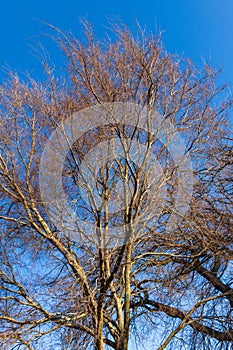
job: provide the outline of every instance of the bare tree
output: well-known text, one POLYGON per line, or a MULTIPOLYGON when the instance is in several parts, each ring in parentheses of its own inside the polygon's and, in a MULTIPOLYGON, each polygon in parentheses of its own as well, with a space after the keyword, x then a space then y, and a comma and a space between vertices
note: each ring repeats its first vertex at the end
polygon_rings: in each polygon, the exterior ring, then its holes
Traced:
POLYGON ((127 350, 131 339, 141 349, 151 341, 151 348, 162 350, 171 348, 204 349, 231 349, 233 340, 232 309, 233 304, 232 271, 232 141, 228 124, 228 115, 231 104, 226 87, 217 87, 215 83, 217 72, 205 64, 199 71, 190 60, 166 52, 159 36, 148 36, 140 30, 133 36, 125 26, 116 27, 105 42, 97 41, 88 25, 84 25, 86 37, 82 41, 55 28, 56 40, 66 56, 66 76, 58 78, 45 62, 47 81, 42 84, 28 77, 26 83, 13 74, 1 87, 0 132, 1 259, 0 320, 0 343, 3 349, 104 349, 127 350))

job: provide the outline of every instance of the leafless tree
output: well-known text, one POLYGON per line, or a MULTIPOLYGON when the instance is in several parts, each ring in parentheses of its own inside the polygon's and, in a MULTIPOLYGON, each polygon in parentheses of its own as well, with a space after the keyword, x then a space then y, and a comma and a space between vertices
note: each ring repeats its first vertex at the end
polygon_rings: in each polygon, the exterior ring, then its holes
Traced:
POLYGON ((82 41, 53 27, 56 41, 66 56, 65 78, 61 76, 45 62, 46 82, 40 83, 29 77, 24 81, 12 74, 0 89, 0 184, 1 208, 0 331, 0 344, 3 349, 105 349, 125 350, 130 348, 129 341, 142 348, 165 349, 231 349, 233 344, 232 233, 232 195, 233 161, 232 140, 228 119, 231 103, 227 87, 217 87, 215 79, 218 72, 205 64, 199 69, 188 59, 166 52, 159 36, 146 35, 141 29, 134 35, 123 25, 115 27, 104 42, 96 39, 89 25, 84 24, 85 37, 82 41), (58 129, 61 137, 55 140, 70 146, 65 155, 61 175, 66 200, 57 197, 57 184, 49 173, 56 176, 61 145, 46 150, 58 129), (80 138, 70 138, 65 125, 74 117, 80 138), (69 219, 68 204, 76 215, 73 221, 64 222, 69 219), (47 183, 47 193, 41 191, 40 180, 47 183), (105 119, 100 119, 101 110, 105 119), (84 124, 88 129, 82 132, 84 124))

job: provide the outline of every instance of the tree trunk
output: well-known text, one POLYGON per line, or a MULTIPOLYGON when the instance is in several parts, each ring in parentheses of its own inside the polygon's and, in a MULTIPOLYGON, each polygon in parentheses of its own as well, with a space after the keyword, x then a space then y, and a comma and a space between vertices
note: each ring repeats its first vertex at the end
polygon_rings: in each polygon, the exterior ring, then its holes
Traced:
POLYGON ((98 311, 97 332, 95 342, 95 350, 104 350, 103 332, 103 312, 102 308, 99 310, 98 311))
POLYGON ((124 315, 124 329, 120 338, 119 344, 117 346, 116 350, 128 350, 129 333, 130 319, 130 304, 131 294, 130 285, 131 279, 130 281, 131 267, 131 255, 132 245, 130 242, 127 247, 126 256, 125 278, 125 294, 124 315))

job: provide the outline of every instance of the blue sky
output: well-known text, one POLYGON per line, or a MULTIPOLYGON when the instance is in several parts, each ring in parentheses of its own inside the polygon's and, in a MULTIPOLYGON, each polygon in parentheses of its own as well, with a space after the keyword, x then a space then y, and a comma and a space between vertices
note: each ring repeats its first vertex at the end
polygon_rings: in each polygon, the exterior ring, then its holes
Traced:
POLYGON ((142 1, 136 0, 99 1, 91 0, 68 0, 64 1, 46 0, 36 1, 23 0, 19 1, 6 1, 1 3, 0 20, 0 80, 4 79, 5 66, 9 66, 12 70, 27 71, 40 80, 41 69, 38 61, 29 45, 36 45, 36 41, 41 41, 56 62, 57 51, 51 41, 39 36, 48 30, 39 22, 34 19, 49 21, 65 30, 70 30, 79 35, 80 28, 79 19, 86 18, 95 25, 98 34, 103 34, 108 18, 114 16, 122 18, 129 26, 134 26, 136 17, 142 26, 146 25, 148 29, 154 31, 158 28, 165 30, 163 41, 168 51, 172 52, 183 53, 188 56, 199 65, 203 56, 207 61, 210 57, 212 64, 224 68, 219 81, 233 83, 233 0, 146 0, 142 1))

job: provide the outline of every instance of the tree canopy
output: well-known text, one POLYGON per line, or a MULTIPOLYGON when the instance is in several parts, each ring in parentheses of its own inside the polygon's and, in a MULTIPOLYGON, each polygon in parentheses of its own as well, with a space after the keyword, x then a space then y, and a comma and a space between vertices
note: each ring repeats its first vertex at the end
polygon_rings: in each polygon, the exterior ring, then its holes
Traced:
POLYGON ((115 26, 104 41, 96 38, 90 26, 84 23, 84 36, 80 39, 52 27, 55 41, 64 53, 66 67, 62 74, 44 60, 46 79, 42 84, 28 76, 24 80, 12 73, 0 89, 0 233, 1 241, 0 262, 0 343, 3 349, 35 350, 40 349, 105 349, 128 350, 130 341, 141 348, 150 342, 153 349, 231 349, 233 341, 232 309, 233 305, 232 273, 233 243, 232 181, 233 175, 232 135, 229 122, 232 101, 227 86, 220 87, 215 83, 218 72, 205 63, 198 69, 190 59, 169 53, 164 48, 160 35, 149 35, 139 28, 134 34, 125 25, 115 26))

